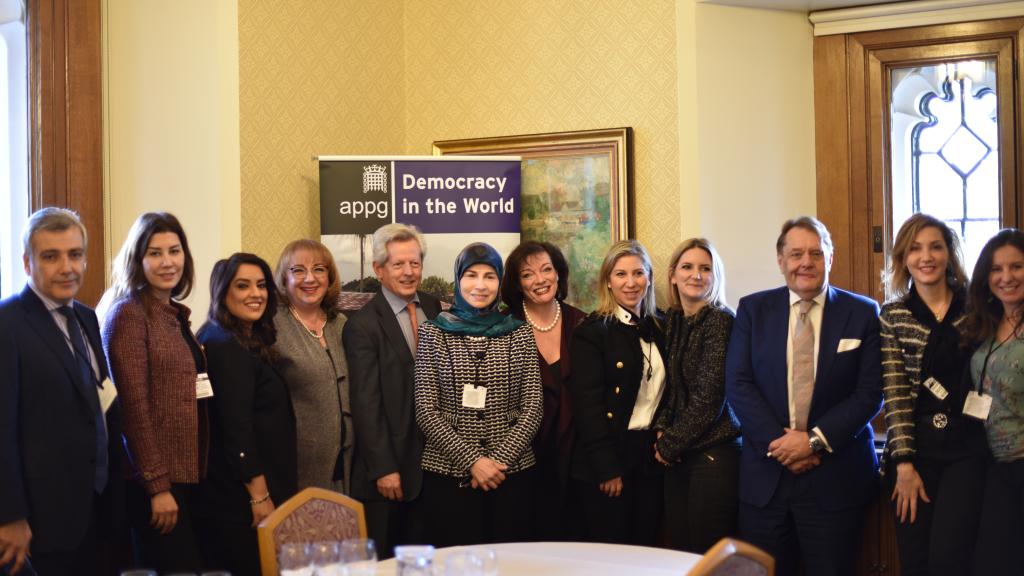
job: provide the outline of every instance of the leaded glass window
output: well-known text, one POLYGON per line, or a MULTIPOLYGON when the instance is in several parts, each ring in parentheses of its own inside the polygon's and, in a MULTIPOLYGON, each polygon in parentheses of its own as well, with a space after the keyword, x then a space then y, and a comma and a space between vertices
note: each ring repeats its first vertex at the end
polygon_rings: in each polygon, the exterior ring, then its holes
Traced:
POLYGON ((892 229, 894 234, 909 216, 917 212, 924 212, 944 220, 959 234, 964 247, 965 265, 970 274, 982 246, 1000 227, 999 180, 999 158, 995 60, 970 60, 910 68, 897 68, 892 71, 891 163, 892 173, 892 229))

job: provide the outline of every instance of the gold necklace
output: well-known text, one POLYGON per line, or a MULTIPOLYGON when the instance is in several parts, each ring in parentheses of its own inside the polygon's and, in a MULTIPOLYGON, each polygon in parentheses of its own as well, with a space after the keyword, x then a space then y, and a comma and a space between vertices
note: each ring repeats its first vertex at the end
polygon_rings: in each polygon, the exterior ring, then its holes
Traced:
POLYGON ((530 326, 540 332, 545 333, 554 329, 560 319, 561 311, 560 303, 555 299, 556 307, 556 313, 553 321, 548 326, 542 327, 537 325, 533 320, 528 312, 525 300, 523 302, 523 310, 525 319, 530 326))
POLYGON ((312 330, 306 326, 305 322, 301 319, 293 306, 289 306, 290 312, 308 334, 313 338, 319 340, 323 338, 324 330, 327 321, 325 316, 320 327, 319 332, 312 330))

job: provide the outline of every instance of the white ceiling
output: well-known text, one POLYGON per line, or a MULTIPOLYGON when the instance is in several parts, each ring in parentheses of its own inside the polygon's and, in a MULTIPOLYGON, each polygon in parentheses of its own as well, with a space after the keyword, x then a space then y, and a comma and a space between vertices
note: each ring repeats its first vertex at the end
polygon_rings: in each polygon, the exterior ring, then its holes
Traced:
POLYGON ((805 12, 878 4, 894 3, 907 0, 696 0, 701 3, 748 7, 766 9, 785 10, 805 12))

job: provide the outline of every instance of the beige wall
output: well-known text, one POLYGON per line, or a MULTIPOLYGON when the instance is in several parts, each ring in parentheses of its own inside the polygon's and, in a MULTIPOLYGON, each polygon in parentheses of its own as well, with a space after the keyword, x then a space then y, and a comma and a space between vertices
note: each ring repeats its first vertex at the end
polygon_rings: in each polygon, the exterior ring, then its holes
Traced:
POLYGON ((407 129, 405 153, 428 154, 433 140, 552 132, 630 126, 634 128, 634 149, 637 235, 652 254, 660 287, 667 258, 679 234, 678 209, 678 156, 674 1, 614 2, 529 0, 496 4, 471 0, 450 0, 443 2, 409 2, 405 14, 407 94, 407 129))
POLYGON ((679 115, 691 123, 680 131, 685 134, 680 147, 684 174, 682 227, 684 236, 705 235, 716 245, 727 267, 727 296, 734 307, 742 295, 783 284, 776 264, 774 246, 781 222, 798 214, 816 214, 815 177, 812 29, 804 14, 701 4, 681 12, 680 28, 691 24, 695 37, 680 36, 680 61, 690 63, 680 68, 681 76, 692 78, 679 115))
POLYGON ((188 303, 194 308, 193 325, 196 329, 207 313, 209 273, 215 260, 240 248, 241 215, 239 209, 238 15, 234 2, 199 0, 104 0, 102 7, 103 21, 104 113, 106 244, 110 258, 119 250, 133 221, 142 211, 169 210, 179 217, 189 237, 196 264, 196 286, 188 303))
POLYGON ((316 154, 425 154, 433 140, 625 126, 634 126, 638 237, 653 254, 662 298, 667 256, 678 240, 696 233, 708 235, 719 247, 728 266, 731 302, 740 294, 780 283, 771 250, 778 224, 791 214, 814 211, 814 179, 811 28, 802 14, 695 4, 694 0, 655 0, 639 3, 528 0, 524 2, 297 0, 182 1, 106 0, 108 183, 112 202, 108 233, 116 248, 139 211, 160 207, 180 212, 204 267, 240 246, 273 262, 288 239, 318 235, 316 154))
POLYGON ((239 35, 242 247, 267 259, 273 267, 285 243, 301 237, 319 238, 318 165, 311 157, 326 154, 400 154, 404 139, 405 109, 402 20, 404 3, 400 0, 238 0, 239 35))

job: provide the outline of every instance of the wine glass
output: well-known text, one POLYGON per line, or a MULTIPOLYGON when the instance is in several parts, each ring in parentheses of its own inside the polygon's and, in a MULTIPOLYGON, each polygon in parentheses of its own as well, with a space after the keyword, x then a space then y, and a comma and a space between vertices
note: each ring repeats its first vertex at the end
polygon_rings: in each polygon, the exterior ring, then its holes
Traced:
POLYGON ((487 548, 475 547, 470 552, 480 560, 482 569, 482 576, 498 576, 498 565, 497 552, 492 548, 487 548))
POLYGON ((314 571, 311 560, 311 554, 310 547, 307 543, 289 542, 281 545, 279 552, 279 567, 281 576, 312 576, 314 571))
POLYGON ((483 576, 483 569, 482 560, 472 550, 465 550, 448 554, 444 561, 444 576, 483 576))
POLYGON ((350 576, 373 576, 376 571, 376 564, 377 556, 374 539, 367 539, 358 538, 344 540, 341 544, 341 557, 350 576))
POLYGON ((339 542, 335 541, 322 541, 311 544, 311 556, 313 565, 317 576, 340 576, 346 572, 342 562, 341 553, 341 546, 339 542))

